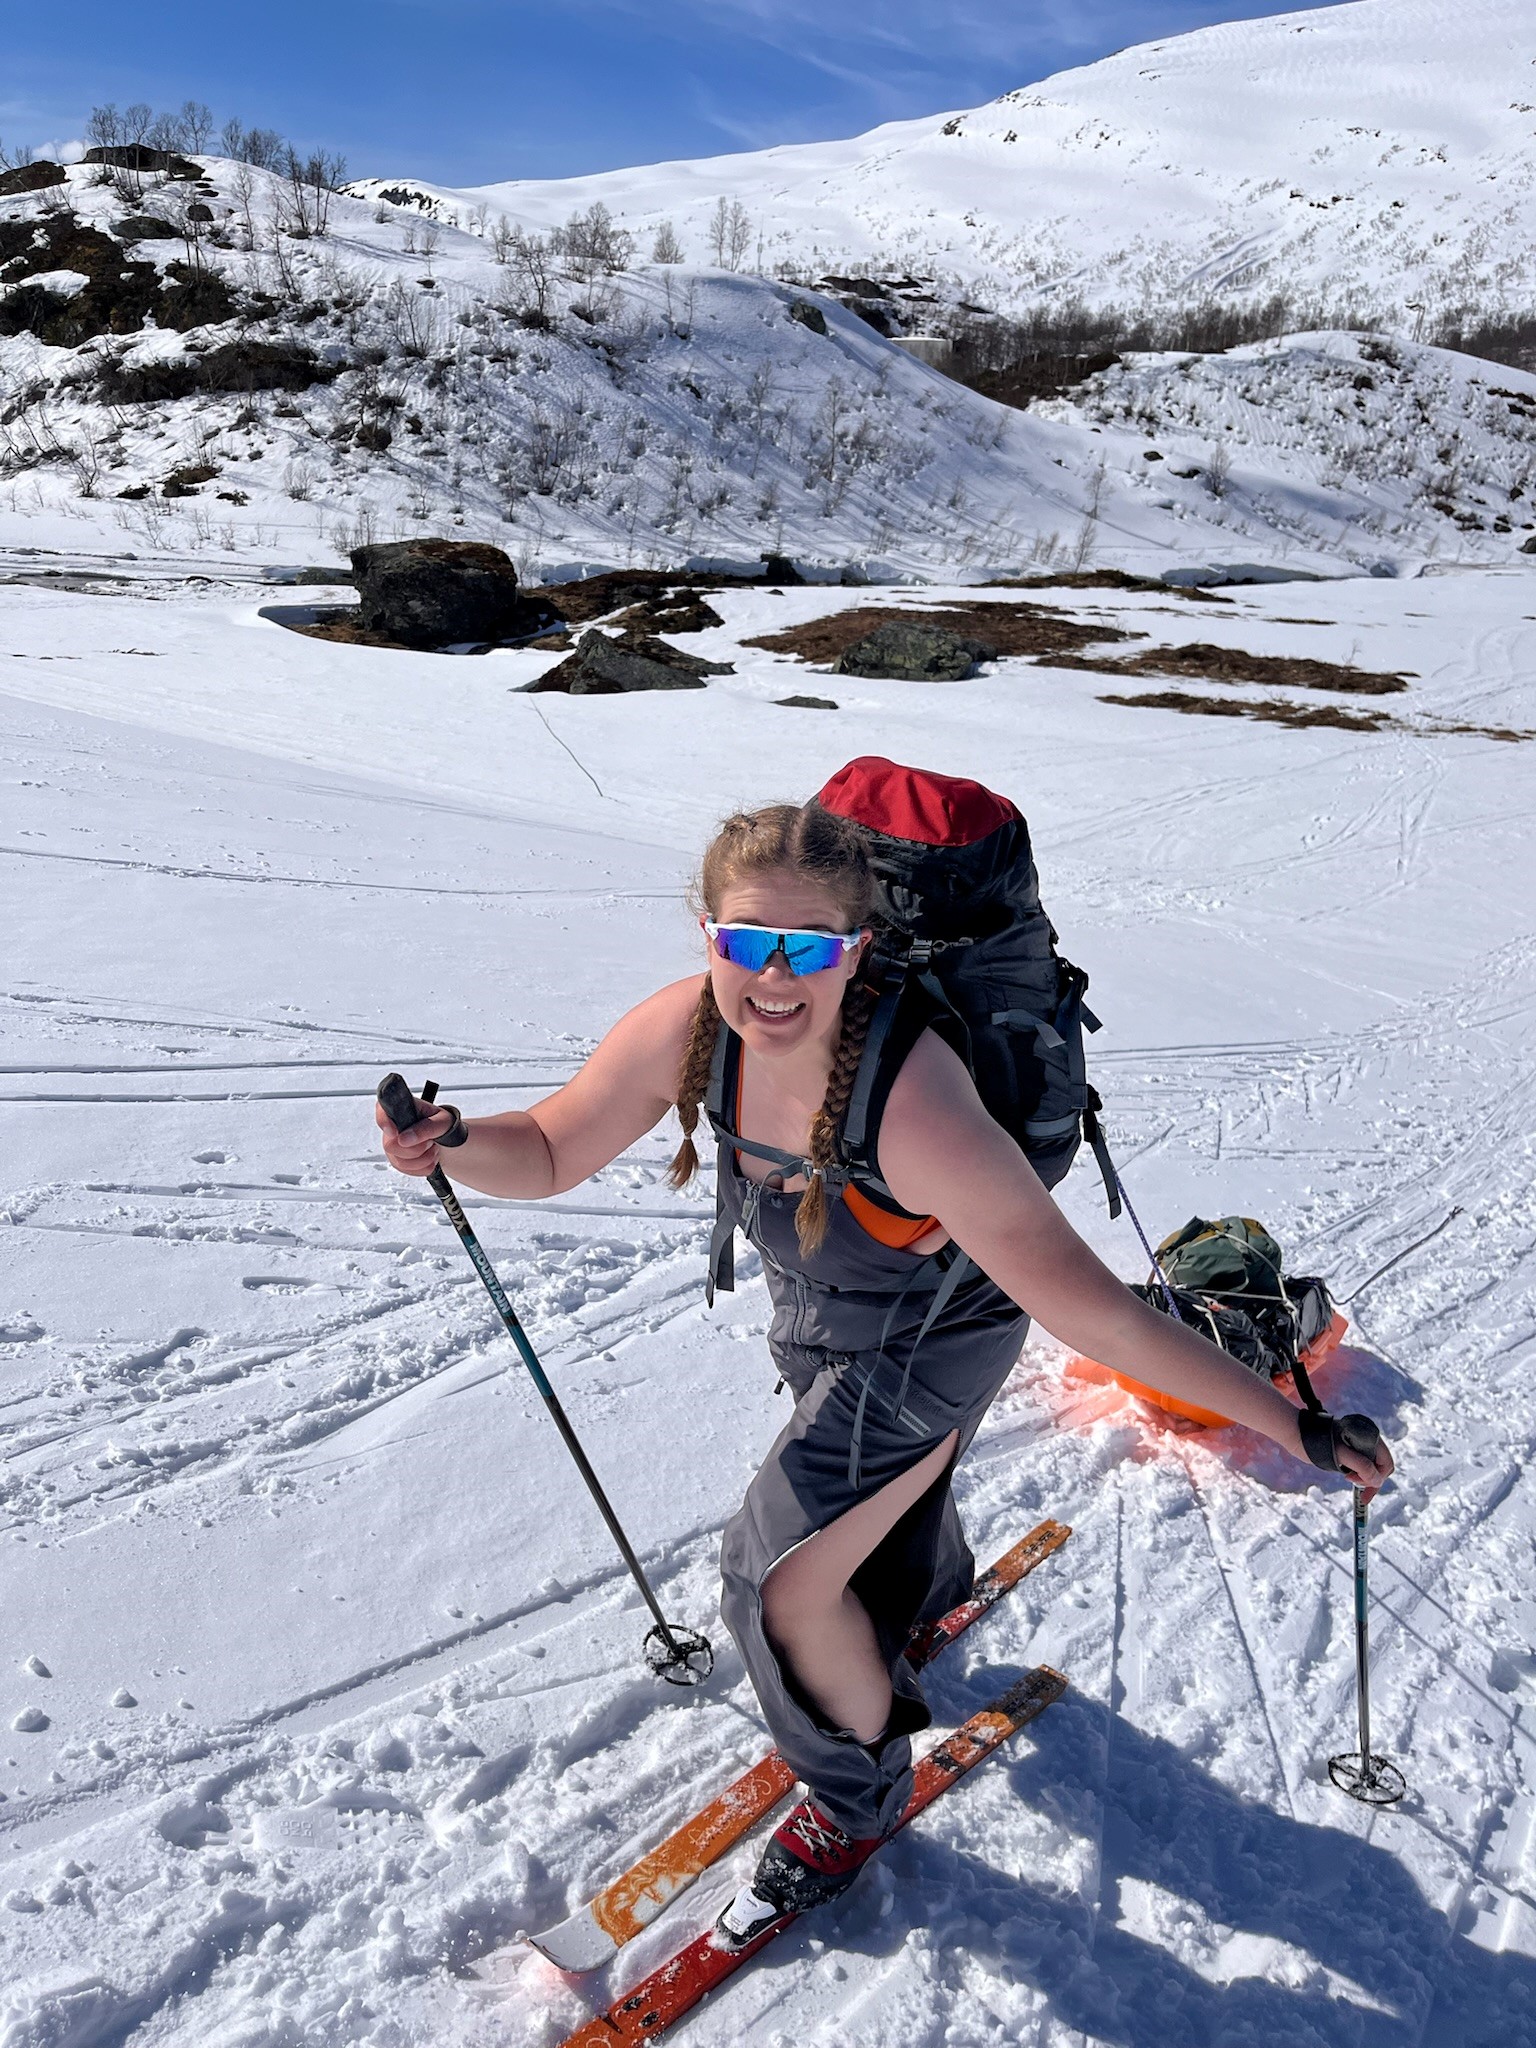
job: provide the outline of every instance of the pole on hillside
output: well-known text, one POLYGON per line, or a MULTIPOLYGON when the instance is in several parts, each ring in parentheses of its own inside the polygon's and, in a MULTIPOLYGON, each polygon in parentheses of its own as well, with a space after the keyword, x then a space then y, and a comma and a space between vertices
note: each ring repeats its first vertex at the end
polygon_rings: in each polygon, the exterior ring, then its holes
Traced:
MULTIPOLYGON (((1356 1800, 1372 1806, 1392 1805, 1403 1798, 1408 1787, 1402 1773, 1385 1757, 1371 1750, 1369 1671, 1367 1540, 1368 1536, 1368 1502, 1364 1488, 1354 1486, 1352 1515, 1359 1752, 1336 1755, 1329 1760, 1329 1775, 1334 1785, 1356 1800)), ((1364 1444, 1350 1447, 1365 1450, 1364 1444)))
MULTIPOLYGON (((703 1682, 713 1668, 713 1649, 704 1635, 667 1622, 642 1567, 527 1336, 444 1171, 439 1165, 428 1177, 428 1185, 437 1196, 467 1252, 609 1530, 656 1624, 645 1639, 645 1660, 652 1672, 672 1684, 690 1686, 703 1682)), ((376 1094, 385 1114, 399 1131, 407 1130, 421 1119, 416 1100, 401 1074, 391 1072, 380 1084, 376 1094)), ((429 1105, 435 1101, 437 1085, 429 1080, 423 1085, 422 1100, 429 1105)))

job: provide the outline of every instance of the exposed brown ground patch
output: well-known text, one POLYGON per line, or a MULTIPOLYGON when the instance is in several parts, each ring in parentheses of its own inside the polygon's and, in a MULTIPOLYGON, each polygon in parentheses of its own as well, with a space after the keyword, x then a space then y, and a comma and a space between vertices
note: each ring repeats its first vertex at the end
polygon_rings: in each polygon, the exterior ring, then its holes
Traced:
POLYGON ((1199 680, 1306 689, 1348 694, 1385 695, 1406 691, 1409 680, 1401 674, 1368 671, 1307 657, 1265 656, 1204 643, 1193 643, 1182 647, 1147 650, 1127 658, 1076 657, 1054 662, 1056 666, 1129 677, 1168 676, 1199 680))
POLYGON ((1333 705, 1300 705, 1280 699, 1245 700, 1197 696, 1192 692, 1169 690, 1132 695, 1106 694, 1101 702, 1140 708, 1156 708, 1203 716, 1247 718, 1294 728, 1326 726, 1360 732, 1390 731, 1436 735, 1447 733, 1481 737, 1514 744, 1536 739, 1536 732, 1439 720, 1424 725, 1394 718, 1386 712, 1333 705))
POLYGON ((1384 712, 1350 709, 1334 705, 1297 705, 1281 699, 1242 700, 1199 696, 1189 691, 1170 690, 1129 695, 1108 694, 1099 701, 1124 706, 1162 709, 1204 716, 1253 719, 1296 728, 1330 726, 1358 732, 1376 732, 1396 723, 1384 712))
MULTIPOLYGON (((615 570, 561 584, 529 587, 529 593, 548 603, 570 624, 585 624, 628 607, 642 607, 650 624, 667 623, 658 618, 658 612, 681 612, 690 607, 708 611, 699 598, 699 591, 730 588, 763 589, 763 580, 720 574, 642 570, 615 570)), ((699 630, 703 627, 671 626, 671 630, 699 630)))
POLYGON ((857 641, 888 622, 943 628, 984 643, 998 654, 1050 656, 1105 642, 1146 637, 1102 624, 1086 624, 1051 608, 1017 601, 959 601, 932 608, 873 606, 855 608, 784 630, 744 640, 741 645, 794 655, 809 663, 830 664, 857 641))
POLYGON ((1055 573, 1043 572, 1024 577, 997 579, 989 588, 1018 589, 1107 589, 1151 593, 1198 603, 1229 605, 1234 601, 1211 590, 1190 586, 1165 584, 1161 580, 1138 577, 1128 572, 1106 569, 1089 571, 1055 573))

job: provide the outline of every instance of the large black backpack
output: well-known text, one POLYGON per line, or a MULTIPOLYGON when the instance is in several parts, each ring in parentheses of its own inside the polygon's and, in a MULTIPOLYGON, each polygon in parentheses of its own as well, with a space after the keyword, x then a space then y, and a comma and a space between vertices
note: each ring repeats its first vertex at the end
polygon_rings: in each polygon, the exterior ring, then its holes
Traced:
POLYGON ((1089 977, 1057 952, 1057 934, 1042 906, 1026 821, 1012 803, 972 781, 904 767, 875 755, 852 761, 829 780, 815 801, 856 828, 876 875, 882 927, 863 971, 879 994, 841 1133, 842 1154, 851 1179, 890 1199, 877 1166, 880 1115, 900 1067, 922 1030, 933 1028, 965 1059, 986 1109, 1020 1146, 1047 1188, 1062 1180, 1086 1137, 1101 1169, 1111 1216, 1120 1214, 1118 1183, 1099 1122, 1100 1098, 1085 1076, 1084 1034, 1101 1028, 1084 1000, 1089 977))

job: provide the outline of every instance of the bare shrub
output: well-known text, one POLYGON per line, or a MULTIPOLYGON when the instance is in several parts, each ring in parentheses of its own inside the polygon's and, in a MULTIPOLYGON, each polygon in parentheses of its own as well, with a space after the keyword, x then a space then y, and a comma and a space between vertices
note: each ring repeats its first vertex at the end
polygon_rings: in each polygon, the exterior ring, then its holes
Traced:
POLYGON ((718 199, 709 226, 709 243, 716 266, 738 272, 751 244, 753 232, 751 218, 739 199, 728 201, 723 195, 718 199))
POLYGON ((331 199, 346 174, 345 158, 334 152, 316 151, 303 158, 289 145, 284 151, 280 168, 286 183, 283 225, 288 233, 300 239, 324 235, 327 231, 331 199))
POLYGON ((671 220, 664 220, 657 229, 651 253, 651 262, 660 265, 678 265, 684 261, 684 251, 671 220))
POLYGON ((438 300, 395 280, 387 288, 380 303, 380 312, 385 328, 399 353, 418 360, 427 358, 437 346, 440 334, 441 316, 438 300))
POLYGON ((501 310, 524 325, 535 328, 548 328, 551 323, 550 309, 557 282, 557 255, 551 239, 513 228, 508 239, 506 265, 509 275, 497 302, 501 310))
POLYGON ((555 230, 550 239, 552 245, 565 262, 572 277, 583 283, 590 283, 598 277, 628 269, 634 253, 634 235, 616 225, 608 208, 602 202, 595 202, 586 212, 573 214, 564 226, 555 230))
POLYGON ((184 102, 177 118, 177 140, 174 146, 200 153, 205 149, 213 129, 213 117, 210 109, 202 102, 189 99, 184 102))

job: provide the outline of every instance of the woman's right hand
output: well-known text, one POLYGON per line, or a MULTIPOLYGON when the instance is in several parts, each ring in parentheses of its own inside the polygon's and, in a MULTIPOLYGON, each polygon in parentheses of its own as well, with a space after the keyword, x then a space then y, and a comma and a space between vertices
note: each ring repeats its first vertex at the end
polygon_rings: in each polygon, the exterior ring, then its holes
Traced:
POLYGON ((450 1128, 452 1117, 448 1109, 438 1109, 418 1100, 420 1120, 404 1132, 398 1130, 379 1104, 375 1104, 376 1121, 381 1131, 384 1153, 390 1165, 400 1172, 413 1177, 428 1177, 438 1165, 437 1138, 450 1128))

